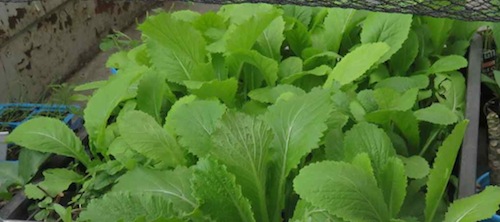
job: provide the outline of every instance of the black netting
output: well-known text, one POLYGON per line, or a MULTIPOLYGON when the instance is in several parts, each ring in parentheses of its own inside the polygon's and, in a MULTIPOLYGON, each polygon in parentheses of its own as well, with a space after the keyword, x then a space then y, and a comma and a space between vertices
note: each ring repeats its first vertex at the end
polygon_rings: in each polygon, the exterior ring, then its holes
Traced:
POLYGON ((361 9, 373 11, 391 12, 408 13, 420 15, 425 15, 437 17, 444 17, 463 20, 474 21, 500 21, 500 0, 453 0, 449 1, 429 0, 339 0, 275 0, 250 0, 246 1, 242 0, 194 0, 194 2, 217 4, 224 4, 250 2, 257 3, 257 2, 283 5, 288 4, 314 6, 335 7, 361 9))

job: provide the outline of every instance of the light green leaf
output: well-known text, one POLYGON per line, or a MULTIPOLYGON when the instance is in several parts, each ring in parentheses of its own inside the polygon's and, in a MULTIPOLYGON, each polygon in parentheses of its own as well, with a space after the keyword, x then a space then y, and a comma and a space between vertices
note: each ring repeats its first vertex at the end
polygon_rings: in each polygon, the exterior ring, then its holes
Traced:
POLYGON ((382 88, 390 88, 400 93, 403 93, 413 88, 424 89, 428 87, 429 83, 429 77, 425 75, 414 75, 416 76, 406 77, 401 77, 399 76, 386 78, 382 80, 375 85, 375 89, 382 88))
POLYGON ((364 153, 360 153, 353 158, 351 162, 353 165, 357 166, 362 169, 369 175, 374 178, 375 178, 374 169, 373 169, 370 157, 367 153, 363 152, 364 153))
POLYGON ((171 14, 174 19, 191 23, 197 19, 201 16, 200 13, 189 10, 182 10, 174 12, 171 14))
POLYGON ((115 138, 111 144, 110 145, 108 151, 108 155, 109 155, 113 156, 115 160, 119 161, 121 163, 128 169, 132 169, 136 167, 138 160, 137 162, 138 157, 143 157, 143 156, 134 151, 130 146, 125 140, 122 136, 115 138))
POLYGON ((314 163, 307 166, 302 169, 294 180, 294 189, 300 196, 304 200, 310 202, 313 206, 328 210, 328 212, 348 221, 376 221, 385 222, 390 220, 390 215, 381 190, 377 186, 375 179, 364 170, 354 165, 342 162, 324 161, 318 163, 314 163))
POLYGON ((214 144, 214 148, 210 150, 210 154, 227 167, 227 170, 236 176, 236 182, 242 186, 242 191, 245 197, 247 197, 252 205, 255 217, 257 221, 269 221, 267 209, 266 194, 266 182, 270 147, 273 137, 271 129, 262 121, 256 117, 252 117, 241 113, 227 113, 222 119, 221 124, 211 137, 214 144))
POLYGON ((19 175, 25 183, 29 182, 32 178, 38 171, 40 166, 46 161, 50 154, 45 152, 45 153, 32 150, 28 149, 21 149, 18 160, 19 160, 19 175))
POLYGON ((390 48, 380 59, 380 64, 388 60, 400 49, 407 38, 409 33, 412 21, 412 15, 395 14, 383 13, 372 13, 368 15, 363 24, 363 28, 361 34, 361 42, 364 44, 368 43, 381 42, 385 42, 390 48))
POLYGON ((238 87, 238 82, 235 78, 231 78, 224 80, 214 80, 207 82, 184 82, 192 94, 202 99, 208 99, 213 97, 218 98, 225 103, 229 105, 233 104, 238 87))
POLYGON ((11 161, 3 161, 1 162, 0 163, 0 196, 2 196, 2 194, 8 193, 8 188, 12 185, 19 185, 23 184, 23 178, 19 176, 18 172, 18 168, 19 164, 17 162, 11 161))
POLYGON ((144 67, 121 70, 120 75, 116 75, 113 79, 110 79, 108 84, 98 89, 88 102, 85 111, 84 109, 85 128, 89 134, 91 150, 94 151, 105 151, 106 147, 102 147, 101 145, 104 139, 104 132, 109 118, 114 109, 117 107, 120 102, 126 98, 130 87, 146 70, 144 67))
POLYGON ((417 119, 413 113, 412 111, 408 111, 404 112, 395 112, 391 114, 391 118, 394 123, 399 130, 406 139, 408 143, 409 146, 415 150, 420 148, 420 137, 419 124, 417 119))
POLYGON ((450 31, 453 26, 453 24, 454 20, 443 18, 423 17, 422 20, 429 28, 431 30, 440 30, 438 31, 433 31, 429 32, 431 42, 436 54, 440 54, 445 45, 446 41, 449 37, 450 35, 450 31))
POLYGON ((467 61, 463 56, 454 55, 450 55, 441 58, 434 63, 432 65, 427 71, 427 74, 443 73, 446 72, 455 71, 465 67, 467 67, 468 62, 467 61))
POLYGON ((279 72, 278 74, 280 78, 285 78, 297 73, 302 72, 303 68, 303 63, 302 59, 298 57, 293 56, 285 59, 279 64, 279 72))
POLYGON ((153 71, 148 71, 143 77, 138 86, 137 95, 137 103, 138 109, 150 115, 160 124, 162 124, 161 110, 166 88, 167 88, 166 79, 158 73, 153 71))
MULTIPOLYGON (((83 176, 82 176, 71 170, 60 168, 56 169, 48 169, 43 172, 44 180, 37 184, 29 184, 26 189, 38 189, 38 192, 42 192, 43 196, 48 195, 53 198, 59 195, 64 191, 68 189, 69 186, 73 183, 79 183, 83 180, 83 176)), ((39 194, 38 196, 36 191, 34 196, 29 195, 33 192, 27 192, 25 191, 28 198, 35 199, 41 199, 39 194)))
MULTIPOLYGON (((439 83, 439 88, 438 92, 442 92, 437 95, 438 100, 445 105, 450 109, 458 116, 463 117, 465 110, 465 100, 466 88, 465 79, 462 73, 458 72, 452 72, 447 75, 442 76, 446 79, 439 83), (440 91, 444 89, 444 92, 440 91)), ((435 78, 438 79, 439 75, 435 78)))
POLYGON ((155 221, 155 220, 167 222, 176 221, 183 221, 176 213, 174 210, 175 206, 169 201, 169 199, 163 196, 145 193, 119 192, 106 193, 101 199, 92 199, 86 209, 80 214, 79 221, 112 221, 135 222, 143 220, 144 221, 155 221))
MULTIPOLYGON (((309 57, 306 58, 304 62, 304 68, 305 70, 309 70, 314 69, 320 66, 332 66, 336 63, 338 58, 339 59, 343 57, 339 55, 336 53, 327 51, 325 52, 321 52, 314 54, 309 57)), ((303 57, 305 53, 305 49, 303 53, 303 57)))
POLYGON ((324 20, 324 40, 326 43, 326 47, 328 51, 338 52, 343 38, 344 36, 349 34, 352 29, 359 22, 355 15, 358 11, 352 9, 330 8, 327 15, 324 20))
POLYGON ((487 219, 494 215, 499 208, 500 202, 500 188, 496 186, 487 186, 486 189, 478 194, 472 196, 457 200, 450 205, 447 212, 445 216, 445 222, 473 221, 479 221, 487 219))
POLYGON ((287 93, 292 93, 295 95, 304 95, 305 93, 303 90, 297 87, 291 85, 287 85, 281 84, 274 87, 269 87, 257 89, 249 92, 248 95, 251 99, 261 102, 266 103, 275 103, 282 94, 287 93))
POLYGON ((192 101, 184 103, 180 100, 180 104, 174 104, 174 108, 172 108, 167 117, 166 126, 170 127, 175 130, 175 133, 180 136, 180 144, 188 148, 190 152, 200 157, 204 157, 209 151, 212 146, 211 141, 211 137, 216 127, 216 125, 225 112, 226 110, 225 106, 216 101, 192 101))
POLYGON ((378 184, 382 189, 385 201, 388 205, 390 215, 395 218, 398 214, 403 204, 406 194, 407 179, 405 173, 405 168, 402 161, 396 157, 392 157, 387 160, 387 164, 383 168, 381 172, 378 180, 378 184))
POLYGON ((22 124, 18 127, 6 138, 6 142, 10 143, 14 143, 20 146, 33 150, 48 153, 53 153, 70 157, 72 157, 80 161, 86 166, 90 166, 91 161, 84 149, 80 140, 68 126, 60 120, 44 117, 37 117, 22 124))
POLYGON ((408 37, 401 47, 394 55, 389 61, 389 65, 391 69, 393 75, 402 76, 407 75, 407 72, 414 61, 419 51, 419 43, 417 35, 414 31, 411 30, 408 35, 408 37))
POLYGON ((302 199, 301 198, 298 202, 294 212, 293 217, 290 221, 293 222, 343 222, 345 221, 329 213, 327 210, 312 206, 311 204, 307 202, 302 199))
POLYGON ((278 63, 274 60, 270 58, 264 56, 256 51, 252 50, 246 51, 240 51, 232 53, 229 57, 227 57, 226 63, 229 69, 229 72, 234 74, 238 79, 242 68, 245 63, 251 65, 257 69, 266 82, 268 86, 274 86, 278 77, 278 63))
POLYGON ((352 82, 361 76, 377 62, 390 48, 386 43, 373 43, 369 44, 364 44, 358 47, 353 51, 349 53, 337 64, 333 70, 329 75, 324 85, 325 88, 330 88, 334 81, 338 81, 342 85, 348 84, 352 82))
POLYGON ((200 203, 199 209, 203 212, 210 215, 213 220, 220 221, 235 221, 248 222, 255 221, 251 208, 249 200, 244 197, 241 191, 241 187, 236 183, 234 175, 226 171, 226 167, 210 160, 202 159, 195 165, 194 177, 192 181, 193 185, 194 195, 199 199, 200 203))
POLYGON ((396 91, 389 88, 379 88, 374 91, 374 97, 378 104, 380 110, 394 110, 403 111, 410 110, 415 104, 417 98, 418 92, 418 88, 413 88, 401 94, 396 91))
MULTIPOLYGON (((225 37, 226 41, 226 48, 227 52, 231 52, 242 51, 250 50, 267 28, 270 27, 277 28, 283 24, 280 22, 278 22, 273 26, 272 24, 279 15, 280 17, 280 12, 275 8, 271 8, 268 10, 264 10, 254 11, 255 14, 239 24, 233 23, 233 25, 229 27, 225 37)), ((278 37, 273 40, 273 44, 281 40, 278 33, 277 35, 272 37, 278 37)), ((272 28, 267 30, 268 37, 272 32, 272 28)), ((259 44, 264 43, 262 38, 259 44)), ((272 48, 277 46, 271 45, 272 48)))
POLYGON ((445 139, 443 143, 438 149, 434 163, 429 175, 427 185, 427 192, 425 202, 426 202, 425 215, 425 221, 429 222, 433 221, 440 202, 445 191, 447 185, 462 142, 468 122, 467 119, 457 124, 451 134, 445 139))
POLYGON ((269 206, 274 209, 269 211, 271 215, 271 220, 278 217, 284 205, 284 190, 285 180, 291 170, 297 166, 303 157, 317 147, 321 137, 327 128, 326 121, 329 119, 332 106, 329 92, 325 90, 316 89, 311 92, 302 96, 297 96, 287 100, 280 100, 275 104, 269 107, 267 112, 264 117, 266 121, 271 127, 275 135, 275 144, 273 147, 276 156, 273 160, 274 164, 275 182, 271 189, 269 206))
POLYGON ((74 91, 79 92, 79 91, 83 91, 97 89, 107 84, 109 82, 106 80, 101 80, 99 81, 95 81, 86 83, 79 85, 74 88, 74 91))
POLYGON ((386 162, 390 157, 395 155, 395 151, 393 147, 390 139, 384 131, 380 129, 375 125, 366 122, 362 122, 355 125, 352 129, 345 133, 344 144, 344 154, 346 160, 351 160, 355 157, 360 153, 367 153, 372 161, 375 173, 382 172, 382 170, 386 164, 386 162))
POLYGON ((428 107, 415 111, 414 114, 418 120, 443 125, 449 125, 454 123, 458 121, 458 118, 456 114, 452 112, 449 108, 442 104, 436 103, 435 103, 428 107))
POLYGON ((174 167, 185 164, 186 160, 184 156, 184 152, 177 143, 174 137, 171 135, 156 122, 151 116, 139 111, 129 111, 118 119, 118 126, 122 137, 133 150, 153 160, 158 161, 167 166, 174 167))
POLYGON ((282 17, 277 17, 279 18, 274 19, 258 38, 255 45, 255 49, 265 56, 273 59, 277 61, 281 61, 281 46, 285 38, 284 35, 285 23, 282 17))
POLYGON ((113 192, 121 192, 125 191, 134 193, 149 194, 157 196, 161 196, 169 201, 175 206, 174 210, 181 214, 187 214, 192 212, 198 205, 196 199, 192 196, 192 192, 190 180, 193 175, 192 170, 184 167, 179 167, 174 170, 163 171, 153 170, 139 167, 128 172, 119 178, 117 183, 113 188, 113 192))
POLYGON ((410 178, 417 179, 421 179, 425 177, 429 174, 430 169, 429 164, 425 159, 419 156, 412 156, 407 158, 405 157, 400 157, 400 159, 404 162, 405 166, 405 171, 406 175, 410 178))
POLYGON ((356 97, 356 98, 367 112, 372 112, 378 109, 378 106, 377 102, 375 98, 374 91, 370 89, 366 89, 359 92, 358 93, 356 97))
POLYGON ((288 17, 292 17, 296 19, 301 22, 304 26, 308 27, 311 21, 312 16, 313 12, 313 8, 312 7, 293 5, 283 5, 282 7, 284 11, 284 15, 282 16, 288 17))
POLYGON ((293 83, 297 80, 305 76, 309 75, 320 76, 324 76, 330 73, 333 70, 327 65, 321 65, 311 70, 305 71, 301 71, 283 78, 281 81, 282 83, 289 84, 293 83))

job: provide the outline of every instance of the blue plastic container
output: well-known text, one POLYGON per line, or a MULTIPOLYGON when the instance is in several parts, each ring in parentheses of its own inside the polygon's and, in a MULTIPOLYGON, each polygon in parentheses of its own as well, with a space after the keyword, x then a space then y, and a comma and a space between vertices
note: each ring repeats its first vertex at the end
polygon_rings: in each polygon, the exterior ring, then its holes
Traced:
MULTIPOLYGON (((489 172, 487 172, 479 177, 476 181, 476 182, 480 187, 481 190, 485 189, 486 186, 490 185, 490 181, 489 172)), ((492 218, 485 220, 482 221, 486 222, 500 222, 500 215, 495 214, 492 218)))
POLYGON ((82 125, 83 121, 79 118, 75 118, 75 115, 71 113, 71 109, 79 109, 79 106, 52 105, 40 104, 18 103, 14 103, 12 104, 0 104, 0 116, 6 111, 11 108, 24 111, 29 113, 24 119, 13 122, 0 122, 0 126, 1 125, 7 126, 13 129, 20 125, 24 122, 44 112, 54 112, 67 113, 61 121, 62 121, 72 128, 74 130, 79 129, 82 125))
POLYGON ((118 70, 119 69, 113 68, 111 68, 110 71, 112 75, 113 75, 117 74, 118 70))

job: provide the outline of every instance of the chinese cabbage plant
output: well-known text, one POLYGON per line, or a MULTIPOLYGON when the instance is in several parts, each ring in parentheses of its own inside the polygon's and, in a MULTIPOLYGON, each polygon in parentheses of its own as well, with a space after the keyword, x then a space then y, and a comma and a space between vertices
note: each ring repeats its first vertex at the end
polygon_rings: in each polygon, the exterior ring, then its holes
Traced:
POLYGON ((89 135, 88 150, 65 126, 50 118, 35 118, 18 127, 9 137, 9 141, 34 150, 73 157, 82 167, 46 170, 44 182, 26 185, 25 194, 53 208, 63 221, 78 217, 80 221, 349 221, 473 221, 487 218, 495 212, 500 201, 488 197, 500 194, 500 188, 492 187, 477 195, 450 203, 453 198, 446 191, 467 124, 463 113, 464 107, 465 79, 458 70, 468 65, 463 57, 475 24, 407 15, 375 13, 345 9, 332 9, 256 4, 224 5, 219 11, 200 14, 190 11, 163 13, 148 17, 140 27, 143 43, 133 49, 116 53, 108 60, 108 65, 119 69, 119 73, 108 80, 79 86, 78 90, 97 89, 89 100, 84 113, 85 125, 89 135), (65 209, 56 200, 73 183, 78 188, 76 196, 65 209), (446 27, 450 31, 437 33, 438 27, 446 27), (82 211, 77 217, 74 207, 82 211))

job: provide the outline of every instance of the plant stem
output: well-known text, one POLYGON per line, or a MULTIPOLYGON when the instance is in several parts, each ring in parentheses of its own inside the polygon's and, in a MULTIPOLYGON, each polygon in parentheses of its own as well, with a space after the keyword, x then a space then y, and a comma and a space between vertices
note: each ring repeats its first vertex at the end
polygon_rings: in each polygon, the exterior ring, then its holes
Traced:
POLYGON ((430 136, 427 140, 426 143, 419 154, 419 156, 423 156, 426 152, 439 133, 440 133, 442 129, 441 127, 436 130, 433 131, 430 136))

